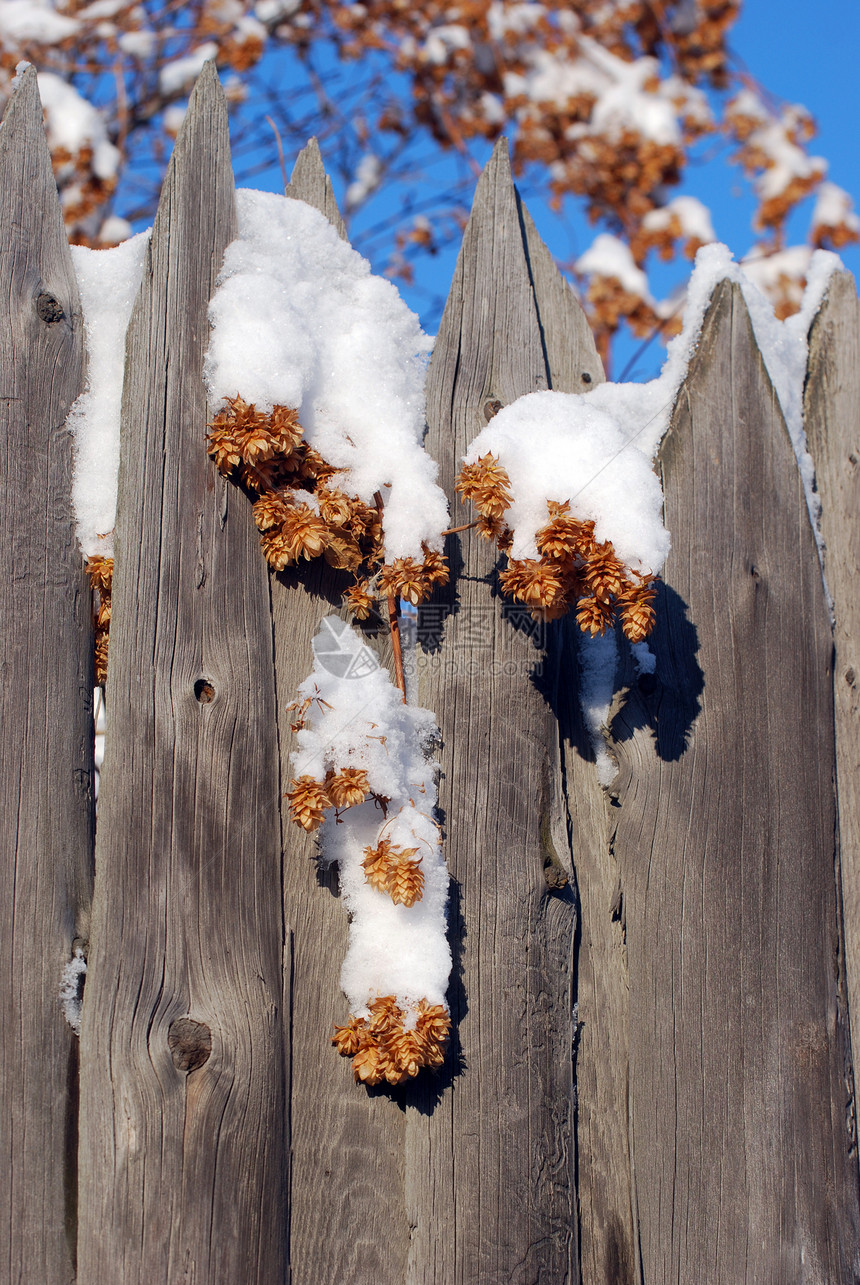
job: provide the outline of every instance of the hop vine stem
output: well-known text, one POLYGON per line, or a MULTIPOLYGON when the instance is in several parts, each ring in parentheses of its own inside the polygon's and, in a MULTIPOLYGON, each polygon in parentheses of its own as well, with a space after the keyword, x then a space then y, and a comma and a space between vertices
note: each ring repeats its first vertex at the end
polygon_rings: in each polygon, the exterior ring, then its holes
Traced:
MULTIPOLYGON (((394 594, 387 594, 388 614, 389 629, 392 641, 396 683, 402 694, 403 704, 407 703, 405 679, 402 656, 402 646, 399 625, 397 600, 394 594)), ((384 507, 381 492, 375 492, 374 499, 381 520, 384 507)))

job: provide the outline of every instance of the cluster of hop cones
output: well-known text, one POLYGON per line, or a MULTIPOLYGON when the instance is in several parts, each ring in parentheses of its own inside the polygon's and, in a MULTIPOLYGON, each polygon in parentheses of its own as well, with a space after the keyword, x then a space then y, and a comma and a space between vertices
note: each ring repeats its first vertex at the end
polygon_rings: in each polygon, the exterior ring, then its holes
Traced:
POLYGON ((88 557, 85 569, 96 598, 94 606, 95 618, 95 675, 97 684, 101 686, 106 682, 111 611, 111 597, 113 566, 113 559, 100 556, 88 557))
POLYGON ((422 1067, 438 1067, 443 1064, 450 1031, 450 1016, 443 1006, 420 1001, 416 1014, 410 1014, 409 1020, 392 995, 378 998, 369 1005, 369 1018, 350 1017, 346 1026, 336 1027, 332 1042, 340 1054, 352 1058, 355 1080, 371 1087, 384 1081, 397 1086, 416 1076, 422 1067))
POLYGON ((321 556, 332 566, 355 577, 343 600, 357 620, 365 620, 375 608, 376 595, 404 599, 415 604, 427 598, 435 586, 446 583, 449 574, 442 555, 423 546, 424 561, 403 557, 385 563, 381 499, 371 506, 337 488, 338 471, 304 440, 296 410, 278 405, 265 414, 238 396, 229 398, 209 426, 208 450, 221 474, 245 485, 256 497, 253 510, 265 559, 275 571, 321 556))
MULTIPOLYGON (((421 999, 415 1019, 408 1020, 392 995, 375 1000, 370 1006, 370 1018, 350 1018, 346 1026, 336 1027, 333 1042, 342 1055, 352 1057, 355 1080, 373 1086, 384 1080, 395 1086, 416 1075, 422 1067, 439 1067, 443 1062, 450 1029, 450 1017, 441 1005, 432 1006, 421 999)), ((292 820, 306 830, 315 830, 321 823, 328 808, 349 808, 373 797, 385 809, 388 800, 371 793, 364 769, 343 769, 337 773, 329 771, 322 783, 307 774, 294 779, 287 794, 292 820)), ((417 848, 402 846, 380 833, 374 846, 365 846, 362 864, 368 884, 391 897, 394 904, 410 908, 422 897, 425 881, 417 848)))
MULTIPOLYGON (((322 823, 327 809, 333 808, 337 811, 358 805, 372 797, 384 811, 389 800, 370 791, 366 771, 348 768, 336 773, 329 769, 323 782, 305 774, 293 780, 287 793, 292 821, 307 831, 313 831, 322 823)), ((394 903, 410 907, 421 898, 425 883, 417 848, 399 846, 386 837, 380 835, 375 846, 366 846, 362 864, 367 882, 378 890, 388 894, 394 903)))
MULTIPOLYGON (((549 522, 536 535, 539 559, 512 559, 500 578, 503 592, 526 605, 537 620, 559 619, 574 608, 580 628, 592 635, 601 634, 619 618, 624 634, 632 642, 641 642, 650 632, 655 621, 653 575, 637 576, 629 571, 616 555, 611 542, 594 540, 594 521, 580 521, 571 515, 569 503, 547 500, 549 522)), ((513 500, 509 475, 490 452, 473 464, 463 466, 455 486, 464 499, 470 500, 479 511, 478 530, 485 538, 495 540, 501 550, 509 554, 513 534, 503 519, 513 500)))

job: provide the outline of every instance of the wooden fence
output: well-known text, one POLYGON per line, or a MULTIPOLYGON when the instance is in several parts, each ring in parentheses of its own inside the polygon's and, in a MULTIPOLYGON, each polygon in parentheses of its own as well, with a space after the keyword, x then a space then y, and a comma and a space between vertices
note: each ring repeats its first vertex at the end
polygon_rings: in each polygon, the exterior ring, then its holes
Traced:
MULTIPOLYGON (((738 287, 717 288, 660 456, 672 548, 658 605, 656 683, 625 672, 610 731, 621 774, 611 795, 599 786, 578 707, 576 653, 570 629, 552 628, 543 651, 502 617, 492 550, 469 532, 449 539, 454 583, 430 608, 438 633, 421 658, 418 701, 436 711, 443 732, 441 802, 451 878, 453 1046, 445 1070, 397 1090, 364 1090, 326 1043, 329 1021, 346 1017, 338 979, 347 933, 334 875, 316 874, 312 844, 284 822, 279 802, 290 773, 287 704, 311 666, 310 637, 335 598, 328 574, 269 576, 246 501, 217 476, 204 450, 207 305, 235 217, 226 111, 212 67, 201 74, 167 174, 127 345, 109 685, 109 742, 94 850, 91 603, 69 509, 72 445, 63 423, 85 377, 82 319, 44 134, 34 72, 24 74, 0 130, 0 392, 5 468, 0 540, 3 649, 0 910, 8 979, 0 994, 1 1279, 42 1285, 174 1282, 466 1285, 858 1282, 860 1218, 849 1009, 860 1012, 860 612, 857 589, 860 542, 860 310, 851 277, 836 276, 811 332, 805 415, 821 493, 834 637, 793 450, 738 287), (57 1001, 60 973, 77 946, 89 957, 80 1044, 57 1001), (463 630, 478 602, 486 623, 479 654, 463 630), (215 691, 206 704, 194 692, 201 678, 215 691)), ((584 316, 519 201, 500 145, 479 184, 428 377, 428 442, 451 500, 458 459, 495 404, 544 387, 583 392, 604 378, 584 316)), ((340 220, 314 144, 299 158, 289 192, 340 220)))

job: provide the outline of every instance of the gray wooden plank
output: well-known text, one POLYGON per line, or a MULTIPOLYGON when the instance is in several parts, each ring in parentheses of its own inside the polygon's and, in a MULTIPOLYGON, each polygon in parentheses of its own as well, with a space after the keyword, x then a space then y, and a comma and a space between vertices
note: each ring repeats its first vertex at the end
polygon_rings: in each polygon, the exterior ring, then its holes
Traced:
POLYGON ((313 136, 299 154, 296 160, 289 184, 286 189, 286 195, 303 201, 320 210, 336 228, 342 239, 348 240, 346 228, 337 205, 330 178, 325 170, 317 138, 313 136))
MULTIPOLYGON (((635 1181, 629 1146, 629 1053, 628 1032, 629 980, 622 907, 618 900, 618 870, 613 850, 614 812, 610 796, 598 783, 579 701, 578 626, 570 619, 553 631, 552 643, 559 665, 556 700, 562 742, 564 805, 555 814, 569 818, 580 924, 575 961, 576 1034, 575 1039, 577 1194, 581 1280, 623 1285, 638 1279, 638 1250, 634 1217, 635 1181)), ((559 273, 525 206, 519 207, 552 389, 584 394, 605 381, 604 371, 588 323, 571 287, 559 273)))
POLYGON ((860 1069, 860 598, 856 589, 860 580, 860 425, 856 408, 860 405, 860 309, 853 277, 845 271, 831 277, 825 300, 810 330, 808 376, 805 391, 805 424, 822 504, 821 528, 825 543, 824 569, 834 608, 834 697, 836 736, 837 790, 847 986, 852 1023, 853 1066, 860 1069))
MULTIPOLYGON (((292 824, 285 809, 283 816, 284 886, 285 917, 293 935, 291 1042, 291 1264, 293 1285, 313 1285, 322 1280, 336 1280, 344 1285, 386 1285, 403 1280, 409 1235, 403 1192, 403 1111, 392 1095, 381 1089, 372 1093, 354 1084, 350 1060, 340 1058, 329 1043, 334 1023, 344 1024, 349 1012, 340 987, 340 970, 347 947, 347 918, 339 898, 337 870, 317 871, 317 840, 292 824)), ((288 758, 295 747, 287 706, 314 665, 311 643, 325 614, 350 615, 341 607, 341 594, 349 580, 320 560, 304 571, 273 575, 271 583, 283 781, 287 784, 293 775, 288 758)), ((315 138, 300 153, 286 194, 319 208, 347 238, 315 138)), ((362 630, 383 664, 391 668, 391 649, 387 627, 378 622, 362 630)))
MULTIPOLYGON (((449 995, 457 1031, 449 1078, 418 1087, 407 1108, 407 1195, 411 1233, 408 1282, 573 1281, 577 1276, 576 1216, 574 1183, 572 967, 576 919, 572 889, 551 887, 544 873, 547 862, 570 865, 565 834, 556 817, 561 792, 557 724, 541 686, 553 689, 548 659, 527 632, 503 619, 499 598, 493 596, 495 557, 492 548, 470 532, 449 541, 454 584, 437 599, 442 646, 424 651, 419 701, 437 712, 443 736, 441 794, 448 865, 453 879, 451 930, 456 969, 449 995)), ((440 461, 442 483, 453 502, 453 484, 461 457, 497 401, 503 404, 548 385, 549 374, 505 141, 501 142, 480 180, 428 376, 428 450, 440 461)), ((430 623, 433 607, 420 616, 419 631, 430 623)))
POLYGON ((207 407, 201 367, 208 334, 207 305, 222 258, 236 227, 226 108, 212 63, 198 79, 163 187, 148 259, 128 335, 108 694, 110 718, 100 807, 91 965, 82 1032, 81 1279, 96 1282, 276 1282, 287 1278, 283 1001, 284 940, 280 887, 279 787, 268 579, 247 499, 218 478, 204 447, 207 407))
POLYGON ((830 631, 818 561, 793 451, 738 288, 726 282, 716 291, 662 450, 667 527, 674 537, 657 614, 658 686, 650 697, 637 692, 616 720, 621 777, 615 849, 623 898, 630 980, 631 1122, 642 1280, 667 1282, 854 1281, 860 1238, 856 1162, 849 1130, 848 1038, 838 972, 840 948, 834 861, 834 750, 830 631))
POLYGON ((0 733, 0 905, 8 971, 0 1002, 0 1162, 6 1175, 0 1207, 0 1259, 4 1281, 66 1283, 74 1273, 76 1179, 77 1043, 58 1003, 60 975, 76 944, 86 950, 92 877, 93 821, 92 621, 90 595, 76 538, 71 502, 72 441, 63 423, 83 381, 83 325, 75 280, 44 131, 35 68, 24 71, 0 127, 0 422, 3 446, 0 546, 2 553, 3 688, 0 733))

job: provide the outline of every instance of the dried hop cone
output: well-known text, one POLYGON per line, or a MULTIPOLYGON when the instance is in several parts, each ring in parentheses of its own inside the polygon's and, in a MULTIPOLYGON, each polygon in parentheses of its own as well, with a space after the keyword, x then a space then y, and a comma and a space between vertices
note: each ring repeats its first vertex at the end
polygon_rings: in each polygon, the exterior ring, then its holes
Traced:
POLYGON ((308 775, 303 775, 291 781, 291 788, 285 793, 289 801, 291 820, 308 831, 316 830, 324 819, 325 810, 333 805, 324 785, 308 775))
POLYGON ((431 1006, 423 998, 409 1020, 396 1002, 396 996, 377 997, 370 1005, 368 1019, 351 1017, 346 1026, 336 1028, 331 1041, 342 1055, 351 1057, 355 1080, 372 1086, 385 1081, 392 1085, 398 1085, 417 1075, 421 1067, 437 1067, 442 1065, 450 1033, 450 1016, 442 1005, 431 1006))
POLYGON ((643 641, 650 633, 655 622, 656 615, 652 604, 656 596, 656 590, 653 583, 653 577, 646 577, 640 584, 626 590, 619 600, 622 629, 629 641, 634 643, 643 641))
POLYGON ((422 897, 425 881, 424 875, 420 868, 421 858, 416 859, 418 848, 405 848, 394 844, 387 838, 383 836, 374 847, 366 847, 364 859, 362 863, 368 883, 379 891, 387 893, 395 904, 402 904, 409 908, 422 897))
POLYGON ((85 570, 92 588, 99 598, 95 618, 94 663, 96 683, 104 686, 107 676, 113 566, 113 559, 100 556, 94 556, 87 559, 85 570))
POLYGON ((346 768, 331 776, 326 783, 326 790, 329 798, 336 808, 346 808, 359 805, 365 801, 369 793, 369 785, 366 771, 362 769, 346 768))

